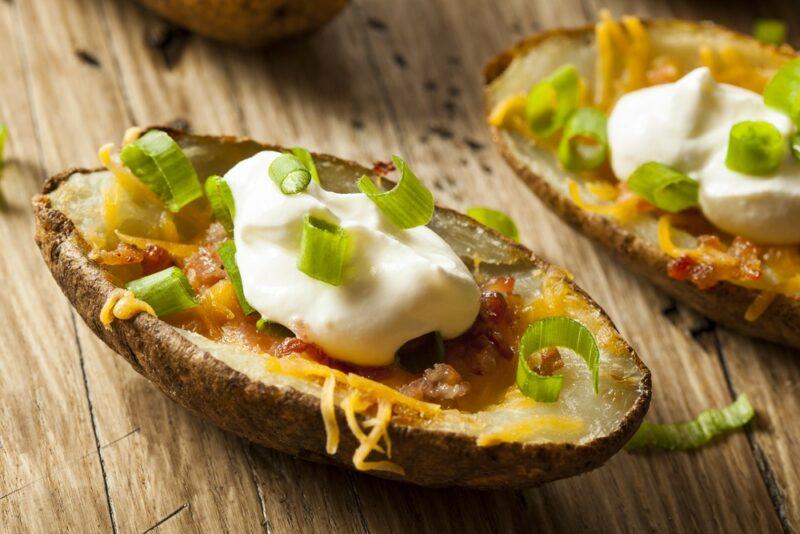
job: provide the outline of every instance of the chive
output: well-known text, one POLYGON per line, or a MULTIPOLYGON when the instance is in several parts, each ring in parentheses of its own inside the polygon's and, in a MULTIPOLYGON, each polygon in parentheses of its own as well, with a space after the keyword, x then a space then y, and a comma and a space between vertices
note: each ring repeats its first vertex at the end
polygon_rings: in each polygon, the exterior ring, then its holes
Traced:
POLYGON ((520 341, 516 379, 517 386, 523 394, 539 402, 554 402, 558 400, 563 381, 562 375, 544 376, 537 373, 530 367, 528 359, 530 355, 548 347, 562 347, 571 349, 585 360, 592 374, 593 391, 597 394, 599 382, 599 364, 600 352, 593 334, 582 324, 568 317, 558 316, 538 320, 528 326, 520 341))
POLYGON ((490 228, 515 241, 519 241, 519 236, 517 226, 509 216, 502 212, 485 207, 472 207, 467 209, 466 215, 473 219, 490 228))
POLYGON ((366 174, 358 182, 358 189, 374 202, 378 207, 394 224, 403 229, 407 229, 428 224, 434 212, 434 206, 433 195, 411 170, 403 159, 397 156, 392 156, 393 161, 401 174, 400 179, 393 189, 382 193, 366 174))
POLYGON ((241 275, 235 258, 236 252, 236 247, 234 241, 229 239, 224 242, 218 247, 217 251, 221 259, 229 279, 232 284, 241 308, 245 315, 249 315, 255 311, 253 307, 248 303, 244 295, 241 275))
POLYGON ((406 342, 396 353, 395 357, 400 366, 412 373, 419 374, 431 367, 436 363, 440 363, 444 361, 445 351, 443 339, 441 335, 437 330, 406 342))
POLYGON ((135 141, 124 146, 120 154, 120 158, 136 177, 144 183, 164 201, 170 211, 177 212, 183 207, 204 194, 196 172, 192 164, 175 141, 163 131, 151 130, 135 141))
POLYGON ((783 65, 773 76, 766 85, 764 92, 764 101, 766 105, 775 108, 789 116, 796 124, 800 124, 800 57, 790 61, 783 65))
POLYGON ((594 169, 600 166, 606 159, 608 151, 607 126, 607 119, 601 111, 590 108, 581 108, 572 113, 566 123, 558 149, 558 156, 561 163, 564 168, 571 171, 582 171, 594 169))
POLYGON ((349 239, 347 233, 339 226, 309 215, 305 215, 304 219, 297 267, 300 271, 313 278, 335 286, 342 285, 342 275, 346 252, 349 239))
POLYGON ((301 147, 293 147, 290 151, 304 166, 310 174, 313 181, 319 185, 321 184, 316 166, 314 160, 309 151, 301 147))
POLYGON ((261 317, 256 324, 256 329, 260 332, 273 337, 281 338, 296 337, 294 333, 288 328, 276 322, 261 317))
POLYGON ((282 193, 289 195, 300 193, 306 190, 311 180, 311 175, 309 171, 303 163, 298 158, 291 154, 281 154, 269 165, 269 176, 278 186, 282 193))
POLYGON ((574 65, 568 64, 562 66, 532 88, 527 96, 526 105, 526 119, 534 133, 543 137, 550 136, 563 126, 572 112, 577 108, 580 89, 580 76, 574 65))
POLYGON ((228 185, 223 178, 217 175, 209 176, 204 185, 205 193, 215 218, 220 222, 228 233, 232 235, 233 229, 233 220, 235 216, 235 206, 232 193, 228 185))
POLYGON ((786 142, 778 129, 771 123, 764 121, 744 121, 736 124, 731 128, 728 149, 725 162, 727 167, 734 171, 753 176, 763 176, 771 174, 777 170, 783 160, 786 148, 786 142))
POLYGON ((698 448, 706 444, 714 438, 727 432, 741 428, 754 418, 754 410, 746 394, 740 394, 733 403, 721 409, 711 409, 701 412, 694 421, 674 424, 655 424, 645 421, 625 447, 627 451, 635 451, 644 448, 658 448, 670 450, 686 450, 698 448))
POLYGON ((196 296, 185 275, 179 268, 173 266, 166 269, 130 282, 125 287, 133 293, 135 297, 146 302, 151 306, 158 317, 165 316, 197 306, 196 296))
POLYGON ((756 19, 753 29, 753 34, 755 38, 764 43, 778 46, 782 44, 786 41, 787 33, 787 26, 785 22, 779 19, 756 19))
POLYGON ((642 165, 633 172, 628 180, 628 185, 631 190, 658 208, 672 213, 676 213, 697 205, 699 186, 695 180, 671 167, 655 162, 649 162, 642 165))

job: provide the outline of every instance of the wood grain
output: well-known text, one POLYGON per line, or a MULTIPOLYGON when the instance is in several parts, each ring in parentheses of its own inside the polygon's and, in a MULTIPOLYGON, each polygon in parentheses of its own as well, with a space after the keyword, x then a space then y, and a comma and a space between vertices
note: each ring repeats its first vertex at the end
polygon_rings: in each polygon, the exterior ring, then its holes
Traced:
MULTIPOLYGON (((788 531, 800 524, 800 475, 794 465, 800 434, 798 354, 737 337, 678 307, 556 219, 515 179, 489 145, 482 117, 480 68, 488 58, 522 36, 545 27, 593 21, 600 3, 563 0, 558 3, 512 0, 500 6, 488 1, 373 0, 356 1, 332 24, 314 36, 263 51, 240 52, 178 31, 125 0, 0 1, 0 69, 0 120, 11 127, 10 158, 0 186, 6 199, 0 218, 0 239, 8 252, 0 260, 0 274, 9 292, 0 311, 0 383, 4 396, 0 424, 0 523, 12 531, 110 531, 427 532, 578 531, 788 531), (97 146, 120 137, 127 125, 181 121, 199 132, 244 134, 369 162, 400 152, 446 205, 458 208, 479 204, 502 208, 518 221, 524 242, 549 259, 569 268, 619 325, 654 372, 655 395, 650 420, 686 420, 705 407, 727 404, 737 392, 747 391, 759 412, 756 426, 695 453, 635 455, 621 453, 595 472, 525 492, 485 492, 420 489, 296 460, 230 436, 170 403, 102 344, 73 315, 34 251, 27 200, 44 176, 75 164, 94 164, 97 146)), ((745 2, 635 1, 603 1, 613 12, 714 19, 746 31, 755 15, 792 16, 790 2, 757 7, 745 2)))

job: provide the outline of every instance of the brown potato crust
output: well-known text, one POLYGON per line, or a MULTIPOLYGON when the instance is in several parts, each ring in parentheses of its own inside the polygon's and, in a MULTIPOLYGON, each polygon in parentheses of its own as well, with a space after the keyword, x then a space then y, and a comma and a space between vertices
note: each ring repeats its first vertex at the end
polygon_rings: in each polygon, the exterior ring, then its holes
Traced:
POLYGON ((289 2, 282 0, 136 0, 141 4, 174 23, 216 40, 245 47, 259 47, 279 40, 312 32, 318 29, 337 15, 347 4, 349 0, 293 0, 289 2))
MULTIPOLYGON (((779 294, 764 313, 755 321, 745 321, 744 316, 747 309, 760 292, 724 281, 709 290, 701 290, 689 281, 675 280, 667 275, 667 264, 670 259, 656 244, 643 239, 613 219, 581 209, 568 197, 532 171, 517 157, 495 127, 491 127, 494 144, 518 177, 552 210, 567 223, 612 251, 615 257, 635 272, 645 277, 669 295, 713 320, 739 333, 800 349, 800 300, 779 294)), ((593 43, 594 26, 585 26, 577 28, 549 30, 533 35, 489 61, 484 70, 484 77, 486 86, 502 74, 515 58, 529 53, 542 43, 554 37, 566 37, 575 42, 575 46, 587 46, 593 43)), ((796 53, 787 44, 777 48, 759 42, 751 37, 708 22, 667 21, 643 21, 647 29, 656 26, 690 34, 714 34, 743 46, 758 48, 773 55, 776 63, 795 57, 796 53)), ((485 93, 487 118, 490 111, 488 88, 485 93)))
MULTIPOLYGON (((358 443, 347 429, 344 413, 336 406, 337 419, 342 430, 340 446, 335 456, 325 454, 325 432, 319 409, 319 398, 291 389, 283 389, 254 381, 223 363, 182 336, 166 323, 148 314, 141 314, 128 321, 115 320, 107 330, 98 320, 100 310, 114 286, 107 279, 103 271, 86 256, 74 224, 62 213, 52 208, 47 195, 74 174, 93 170, 71 169, 52 177, 33 200, 36 223, 36 241, 56 281, 88 326, 110 347, 125 358, 135 370, 154 383, 172 400, 225 429, 259 444, 314 461, 334 463, 353 470, 352 455, 358 443)), ((394 452, 392 460, 405 468, 405 477, 379 471, 368 471, 374 475, 429 486, 464 486, 480 488, 528 487, 587 471, 600 465, 625 444, 638 427, 648 408, 651 394, 651 374, 632 349, 625 345, 642 373, 639 397, 615 432, 582 445, 504 443, 490 447, 478 447, 474 436, 427 430, 393 419, 389 427, 394 452)), ((547 265, 522 246, 514 245, 513 253, 539 267, 547 265)), ((233 138, 213 138, 220 143, 254 143, 248 140, 233 138)), ((184 133, 164 129, 178 140, 184 133)), ((318 161, 331 158, 317 155, 318 161)), ((470 219, 465 224, 478 225, 470 219)))

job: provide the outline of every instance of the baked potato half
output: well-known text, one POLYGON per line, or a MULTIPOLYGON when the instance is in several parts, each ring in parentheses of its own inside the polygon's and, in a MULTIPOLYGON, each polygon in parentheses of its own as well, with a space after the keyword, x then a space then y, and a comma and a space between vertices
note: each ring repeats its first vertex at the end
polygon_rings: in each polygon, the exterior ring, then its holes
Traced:
MULTIPOLYGON (((551 209, 566 222, 610 250, 614 258, 645 277, 674 298, 723 325, 740 333, 800 349, 800 295, 795 291, 767 291, 757 284, 741 283, 723 278, 704 285, 672 274, 680 267, 678 255, 669 255, 659 242, 665 232, 678 247, 687 250, 701 246, 703 232, 664 224, 665 212, 650 208, 635 216, 623 218, 609 213, 613 199, 602 193, 609 180, 616 184, 613 172, 607 164, 596 172, 573 172, 565 170, 557 154, 558 140, 545 141, 498 123, 492 112, 508 98, 526 93, 535 84, 563 65, 574 64, 583 83, 585 103, 609 113, 619 97, 632 90, 675 81, 696 67, 707 66, 716 81, 740 86, 761 94, 768 79, 786 62, 797 56, 789 46, 776 47, 708 22, 699 23, 674 20, 641 21, 630 16, 620 24, 606 15, 600 23, 578 28, 549 30, 529 37, 491 60, 485 67, 485 111, 496 147, 516 174, 551 209), (630 68, 638 62, 640 68, 638 86, 630 87, 632 76, 630 68), (610 44, 598 46, 598 34, 602 30, 611 35, 610 44), (627 40, 627 49, 618 47, 627 40)), ((711 229, 729 243, 733 236, 711 229)), ((797 254, 797 246, 782 248, 793 256, 797 254)), ((793 273, 800 273, 800 265, 793 265, 793 273)))
MULTIPOLYGON (((114 184, 115 175, 103 169, 71 169, 49 179, 33 202, 36 219, 36 240, 45 261, 62 290, 89 327, 136 370, 176 402, 221 427, 262 445, 312 460, 353 468, 358 452, 380 456, 372 449, 364 452, 364 438, 385 438, 383 451, 394 467, 385 470, 386 462, 361 463, 359 468, 372 474, 429 486, 464 486, 486 488, 531 486, 594 469, 619 450, 635 432, 648 408, 651 392, 650 373, 601 308, 571 281, 570 275, 466 216, 438 207, 428 226, 440 235, 479 277, 514 277, 515 291, 528 313, 567 315, 582 323, 595 335, 600 349, 599 388, 594 393, 588 367, 578 355, 562 350, 564 385, 559 402, 535 402, 519 393, 511 378, 498 388, 496 397, 478 409, 455 409, 413 399, 368 378, 289 357, 280 358, 207 338, 144 313, 106 325, 99 320, 102 308, 116 289, 114 275, 89 257, 92 240, 107 233, 104 194, 114 184), (332 429, 341 439, 329 454, 332 429), (372 433, 382 419, 384 436, 372 433), (354 393, 363 407, 353 411, 354 393), (325 388, 332 375, 335 389, 325 388), (334 420, 324 418, 326 406, 334 420)), ((180 146, 201 176, 221 175, 238 162, 264 149, 282 150, 244 138, 202 136, 164 129, 180 146)), ((377 176, 367 168, 328 155, 314 155, 322 186, 333 192, 357 192, 356 182, 363 174, 377 176)), ((122 196, 117 217, 128 222, 158 219, 151 206, 133 197, 122 196)))
POLYGON ((280 40, 313 32, 334 18, 347 4, 347 0, 294 0, 289 2, 279 0, 136 0, 141 4, 173 23, 216 40, 244 47, 259 47, 280 40))

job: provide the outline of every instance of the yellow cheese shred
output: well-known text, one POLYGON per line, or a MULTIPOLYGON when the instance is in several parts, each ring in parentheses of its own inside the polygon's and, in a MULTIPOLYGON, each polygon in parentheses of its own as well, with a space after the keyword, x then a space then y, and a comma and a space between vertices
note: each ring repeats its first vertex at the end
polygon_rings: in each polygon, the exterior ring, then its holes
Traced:
MULTIPOLYGON (((591 204, 581 197, 579 184, 574 180, 568 178, 568 189, 571 200, 579 207, 584 210, 594 213, 611 216, 621 220, 628 220, 637 215, 637 207, 639 203, 639 199, 634 194, 621 199, 616 199, 613 204, 599 205, 591 204)), ((602 194, 607 194, 607 191, 603 191, 602 194)))
POLYGON ((678 258, 687 254, 687 250, 675 246, 671 237, 671 221, 668 215, 662 215, 659 219, 657 228, 658 242, 659 246, 665 254, 673 258, 678 258))
POLYGON ((374 461, 365 460, 373 450, 384 451, 379 444, 380 439, 384 436, 388 437, 388 425, 391 419, 392 411, 392 403, 384 399, 379 399, 377 412, 368 435, 365 435, 358 422, 355 408, 360 400, 360 394, 359 390, 354 390, 342 403, 342 407, 345 412, 349 427, 360 443, 353 456, 353 462, 356 469, 361 471, 376 470, 391 472, 401 475, 405 474, 404 468, 388 460, 374 461))
POLYGON ((322 387, 320 407, 322 417, 326 432, 326 452, 331 455, 335 454, 338 448, 340 435, 338 424, 335 413, 335 394, 336 378, 334 374, 330 373, 326 379, 322 387))
POLYGON ((182 260, 193 254, 200 249, 197 245, 186 244, 170 241, 160 240, 141 237, 132 236, 116 231, 115 233, 121 242, 134 246, 144 251, 148 245, 155 245, 169 252, 174 258, 182 260))
POLYGON ((622 18, 621 24, 614 20, 606 8, 600 12, 600 20, 595 26, 595 36, 597 51, 596 73, 597 77, 595 103, 603 109, 608 109, 613 103, 618 91, 628 92, 646 86, 647 70, 652 55, 650 40, 644 27, 639 18, 632 16, 626 16, 622 18), (624 69, 622 80, 617 87, 618 73, 624 69), (624 64, 620 65, 617 58, 622 58, 624 64))
POLYGON ((536 431, 545 429, 554 432, 561 432, 577 436, 585 431, 585 423, 581 420, 568 417, 552 415, 545 415, 514 422, 503 427, 499 431, 485 433, 478 436, 476 443, 481 447, 489 447, 502 443, 522 440, 536 431))
POLYGON ((112 157, 111 152, 114 147, 113 143, 108 143, 99 148, 98 157, 102 165, 113 174, 119 184, 132 196, 136 198, 142 198, 158 206, 163 206, 163 203, 155 193, 154 193, 124 166, 112 157))
POLYGON ((114 319, 127 320, 141 313, 147 313, 154 316, 156 315, 152 307, 147 303, 136 298, 131 291, 120 288, 116 288, 109 295, 100 311, 99 318, 106 329, 110 329, 110 325, 114 319))
POLYGON ((748 307, 744 316, 745 320, 752 322, 758 319, 767 309, 777 296, 777 293, 767 290, 763 290, 759 294, 748 307))

